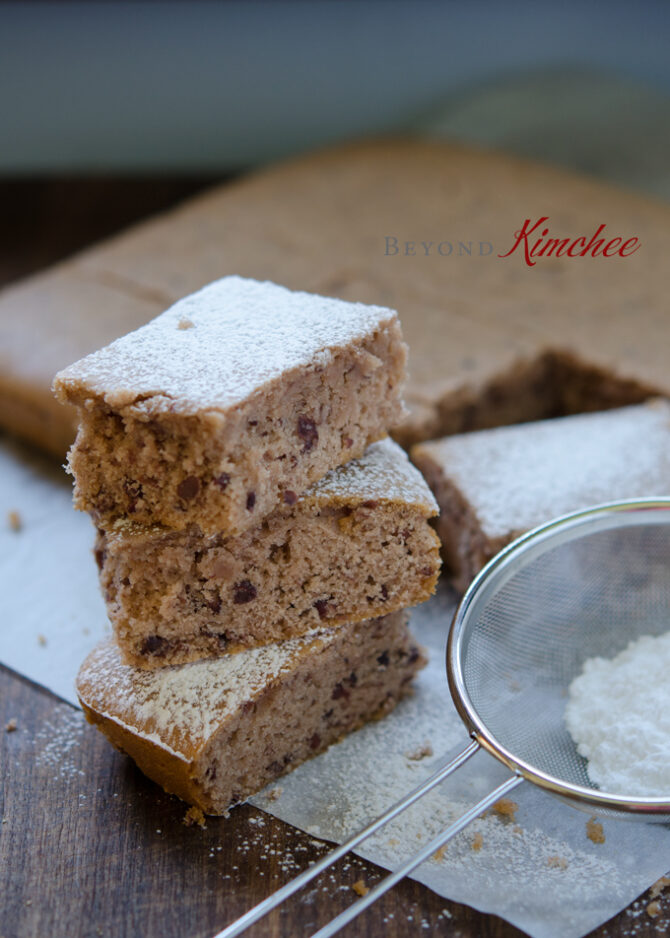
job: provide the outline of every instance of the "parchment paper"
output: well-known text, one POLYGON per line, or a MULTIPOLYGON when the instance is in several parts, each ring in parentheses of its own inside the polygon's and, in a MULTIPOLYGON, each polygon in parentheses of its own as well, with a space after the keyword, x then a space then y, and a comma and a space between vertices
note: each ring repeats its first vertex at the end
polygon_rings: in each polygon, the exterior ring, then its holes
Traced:
MULTIPOLYGON (((501 916, 537 938, 577 938, 618 913, 666 871, 670 854, 670 831, 663 827, 631 822, 604 821, 605 844, 594 844, 586 837, 586 816, 526 784, 512 794, 519 807, 513 820, 493 814, 478 821, 451 843, 442 857, 428 861, 415 876, 440 895, 501 916)), ((108 628, 91 550, 94 532, 89 518, 72 510, 70 481, 62 471, 18 445, 0 440, 0 661, 76 705, 73 682, 81 660, 108 628), (9 511, 18 511, 23 526, 15 533, 6 519, 9 511)), ((430 652, 430 663, 417 682, 416 694, 382 722, 371 724, 271 786, 275 801, 263 793, 250 800, 260 808, 322 839, 339 842, 431 773, 440 758, 466 743, 466 735, 449 697, 444 668, 445 641, 456 597, 443 587, 435 598, 412 613, 413 630, 430 652)), ((460 773, 357 851, 363 856, 391 870, 505 776, 505 770, 487 755, 477 755, 460 773)))

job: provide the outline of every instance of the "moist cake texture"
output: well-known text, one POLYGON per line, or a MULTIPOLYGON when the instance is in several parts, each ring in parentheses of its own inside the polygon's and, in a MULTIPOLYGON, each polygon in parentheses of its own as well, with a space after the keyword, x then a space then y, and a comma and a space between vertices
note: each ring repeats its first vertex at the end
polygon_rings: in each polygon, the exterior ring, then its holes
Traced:
POLYGON ((178 667, 147 671, 123 665, 115 642, 108 640, 98 645, 83 663, 77 681, 78 695, 88 720, 98 726, 113 744, 133 758, 142 771, 172 793, 211 814, 220 814, 365 722, 385 715, 410 689, 411 679, 426 661, 407 629, 405 613, 400 612, 366 623, 325 630, 277 644, 178 667))
POLYGON ((75 480, 75 505, 105 524, 122 517, 178 529, 195 522, 204 533, 239 533, 254 526, 281 502, 286 491, 300 494, 332 468, 362 454, 368 444, 383 437, 404 415, 400 394, 405 375, 406 348, 394 310, 291 291, 277 285, 232 276, 224 278, 183 299, 149 323, 58 373, 54 387, 60 400, 78 406, 81 425, 68 461, 75 480))
POLYGON ((284 504, 253 529, 236 536, 204 535, 195 524, 181 532, 122 520, 99 534, 96 549, 102 590, 124 662, 140 667, 163 667, 289 638, 319 627, 365 620, 422 602, 433 593, 440 569, 439 541, 428 519, 438 513, 437 504, 425 481, 398 445, 387 439, 371 445, 363 456, 333 470, 300 497, 286 490, 284 504))
POLYGON ((436 496, 441 511, 437 526, 446 567, 458 587, 464 590, 477 572, 504 546, 527 531, 562 514, 613 500, 670 494, 670 403, 657 398, 647 404, 460 435, 414 446, 411 454, 436 496))

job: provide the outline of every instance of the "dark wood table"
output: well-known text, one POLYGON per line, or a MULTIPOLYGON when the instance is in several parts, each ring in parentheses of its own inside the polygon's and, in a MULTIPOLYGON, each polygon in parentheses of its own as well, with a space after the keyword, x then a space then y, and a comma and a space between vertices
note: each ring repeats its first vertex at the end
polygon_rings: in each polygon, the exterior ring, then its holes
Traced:
MULTIPOLYGON (((250 806, 239 807, 227 818, 208 818, 205 829, 184 826, 186 806, 143 777, 130 760, 113 750, 74 707, 0 666, 0 938, 127 938, 207 938, 326 852, 327 846, 250 806), (17 729, 9 733, 4 728, 15 719, 17 729)), ((148 213, 164 208, 213 180, 181 179, 16 180, 0 182, 0 283, 4 283, 54 261, 148 213)), ((407 879, 343 931, 342 935, 400 938, 429 935, 465 938, 510 938, 523 934, 499 919, 444 900, 416 882, 407 879)), ((357 897, 349 887, 362 878, 369 887, 385 875, 382 869, 354 857, 325 874, 291 902, 248 932, 251 937, 296 938, 310 934, 357 897)), ((649 896, 593 933, 593 938, 644 938, 666 933, 670 900, 660 896, 661 916, 653 919, 645 911, 649 896)))

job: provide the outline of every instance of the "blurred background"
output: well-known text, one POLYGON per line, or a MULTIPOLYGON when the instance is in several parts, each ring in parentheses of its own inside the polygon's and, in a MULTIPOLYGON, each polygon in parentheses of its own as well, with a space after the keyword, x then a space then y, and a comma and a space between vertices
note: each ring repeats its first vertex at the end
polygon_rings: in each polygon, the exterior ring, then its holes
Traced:
POLYGON ((446 136, 500 146, 515 152, 580 169, 666 198, 670 197, 670 4, 664 0, 529 2, 448 2, 380 0, 275 0, 271 2, 0 2, 0 197, 5 210, 0 232, 0 280, 7 281, 233 173, 336 140, 397 131, 446 136))

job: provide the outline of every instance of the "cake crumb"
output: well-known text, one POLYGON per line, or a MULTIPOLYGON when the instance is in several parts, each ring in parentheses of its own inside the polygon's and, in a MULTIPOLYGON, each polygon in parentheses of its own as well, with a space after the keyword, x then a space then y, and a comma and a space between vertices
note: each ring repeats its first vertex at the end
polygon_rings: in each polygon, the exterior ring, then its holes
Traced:
POLYGON ((661 912, 661 907, 659 901, 652 901, 647 905, 646 910, 648 917, 655 918, 659 916, 661 912))
POLYGON ((552 855, 547 858, 547 864, 550 868, 557 869, 566 870, 568 866, 567 860, 563 857, 556 855, 552 855))
POLYGON ((188 318, 182 317, 178 322, 178 330, 185 330, 190 329, 194 327, 194 323, 188 318))
POLYGON ((23 524, 22 519, 20 513, 16 510, 10 510, 7 515, 7 519, 9 527, 12 531, 17 532, 21 531, 23 524))
POLYGON ((492 811, 500 817, 512 821, 516 821, 516 813, 518 809, 518 804, 515 802, 507 798, 501 798, 492 806, 492 811))
POLYGON ((206 829, 205 817, 203 811, 198 806, 192 805, 187 811, 182 822, 186 827, 191 827, 196 825, 203 829, 206 829))
POLYGON ((602 823, 598 822, 594 816, 586 822, 586 830, 588 839, 592 841, 595 844, 604 844, 606 839, 605 837, 602 823))
POLYGON ((652 899, 657 898, 670 883, 670 878, 667 876, 661 876, 650 888, 650 895, 652 899))
POLYGON ((5 732, 10 733, 16 731, 17 727, 17 722, 16 718, 11 718, 5 726, 5 732))
POLYGON ((437 849, 432 856, 432 859, 438 862, 442 861, 446 854, 447 850, 447 846, 446 844, 437 849))
POLYGON ((269 801, 274 802, 278 800, 281 796, 283 792, 282 787, 276 786, 268 791, 266 796, 269 801))
POLYGON ((415 749, 405 753, 405 757, 409 760, 414 761, 419 761, 424 758, 432 756, 434 754, 432 745, 427 741, 415 749))
POLYGON ((481 832, 476 832, 472 838, 471 847, 473 851, 481 851, 483 844, 483 836, 481 832))
POLYGON ((358 896, 363 897, 367 895, 370 890, 365 884, 364 879, 359 879, 352 885, 352 889, 358 896))
POLYGON ((47 644, 47 639, 43 634, 39 633, 37 636, 37 641, 40 646, 46 646, 47 644))

